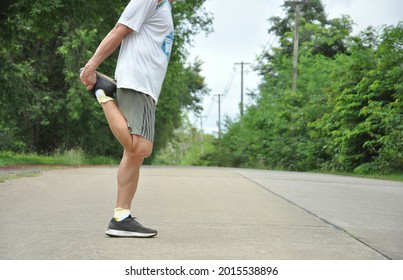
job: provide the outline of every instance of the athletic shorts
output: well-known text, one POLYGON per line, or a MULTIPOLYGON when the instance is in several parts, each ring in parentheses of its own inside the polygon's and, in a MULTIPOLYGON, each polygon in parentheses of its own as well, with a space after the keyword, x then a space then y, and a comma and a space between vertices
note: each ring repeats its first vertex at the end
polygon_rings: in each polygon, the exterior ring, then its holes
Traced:
POLYGON ((130 89, 118 88, 116 94, 116 98, 117 104, 120 110, 127 121, 129 130, 131 134, 140 136, 153 142, 154 138, 155 128, 155 112, 156 104, 153 98, 146 94, 130 89))

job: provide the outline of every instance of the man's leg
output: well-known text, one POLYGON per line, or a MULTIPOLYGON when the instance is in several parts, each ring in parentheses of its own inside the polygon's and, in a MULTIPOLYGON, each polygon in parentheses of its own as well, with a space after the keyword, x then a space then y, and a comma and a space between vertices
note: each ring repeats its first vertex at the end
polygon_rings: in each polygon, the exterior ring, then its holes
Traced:
POLYGON ((138 182, 139 178, 140 168, 142 164, 143 158, 131 157, 125 150, 119 166, 117 179, 118 185, 117 195, 116 208, 129 209, 131 208, 131 204, 137 189, 138 182))
POLYGON ((139 176, 139 171, 144 159, 150 155, 152 150, 153 145, 152 142, 139 136, 131 134, 128 129, 127 122, 114 101, 109 101, 111 102, 102 103, 102 107, 111 130, 114 135, 124 148, 123 156, 118 171, 118 191, 116 208, 130 209, 131 203, 137 188, 139 176))
MULTIPOLYGON (((117 180, 118 184, 116 208, 126 209, 129 210, 137 188, 139 177, 140 168, 143 162, 143 160, 151 154, 153 145, 152 142, 139 136, 130 134, 128 127, 127 122, 114 101, 109 101, 105 103, 101 103, 107 120, 111 130, 115 137, 122 145, 124 149, 123 157, 119 166, 117 180)), ((142 227, 138 222, 126 221, 127 223, 131 222, 132 224, 124 227, 132 226, 135 228, 141 227, 142 232, 122 232, 118 230, 119 226, 112 220, 109 226, 114 223, 115 230, 108 228, 107 234, 114 236, 125 236, 148 237, 156 235, 156 231, 142 227)))
MULTIPOLYGON (((150 155, 142 154, 138 157, 138 153, 133 153, 125 149, 123 155, 122 159, 119 166, 118 175, 118 191, 116 208, 129 209, 137 188, 139 177, 139 171, 145 157, 147 157, 150 155)), ((152 147, 152 142, 136 135, 132 135, 134 141, 139 143, 135 146, 144 151, 149 150, 151 153, 152 147)))
POLYGON ((108 101, 110 102, 101 103, 101 105, 108 123, 111 130, 116 139, 121 143, 124 148, 128 147, 128 148, 132 146, 133 139, 128 129, 127 121, 126 120, 119 109, 114 101, 108 101))

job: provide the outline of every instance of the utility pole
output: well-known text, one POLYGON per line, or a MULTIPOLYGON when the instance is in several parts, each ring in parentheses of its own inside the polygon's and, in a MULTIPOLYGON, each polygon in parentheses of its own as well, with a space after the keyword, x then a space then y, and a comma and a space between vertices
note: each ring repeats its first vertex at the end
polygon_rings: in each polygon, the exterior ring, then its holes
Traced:
POLYGON ((200 120, 201 134, 201 140, 200 155, 203 156, 204 154, 204 138, 203 123, 203 118, 206 118, 206 116, 199 115, 201 116, 199 116, 200 120))
POLYGON ((219 131, 218 134, 218 138, 221 139, 221 98, 222 94, 217 94, 214 96, 218 96, 218 127, 219 131))
POLYGON ((235 65, 241 65, 241 95, 240 112, 240 122, 242 128, 243 113, 244 105, 244 65, 249 65, 250 63, 241 62, 239 63, 235 63, 235 65))
MULTIPOLYGON (((294 1, 291 3, 295 5, 295 22, 294 35, 293 56, 293 63, 292 84, 292 91, 295 93, 297 90, 298 70, 299 47, 299 25, 300 13, 301 5, 304 3, 301 1, 294 1)), ((290 3, 292 2, 286 1, 286 2, 290 3)))

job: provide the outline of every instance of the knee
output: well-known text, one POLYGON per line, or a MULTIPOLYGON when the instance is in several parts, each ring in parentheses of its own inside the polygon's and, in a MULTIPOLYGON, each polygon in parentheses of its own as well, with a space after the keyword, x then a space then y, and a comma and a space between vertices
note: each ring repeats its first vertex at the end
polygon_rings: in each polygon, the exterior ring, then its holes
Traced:
POLYGON ((147 158, 152 154, 153 146, 152 142, 144 138, 133 135, 133 141, 131 146, 125 147, 125 152, 132 157, 140 158, 145 159, 143 158, 147 158))
POLYGON ((152 146, 140 145, 136 151, 135 155, 136 154, 139 157, 144 158, 142 159, 150 157, 152 153, 152 146))

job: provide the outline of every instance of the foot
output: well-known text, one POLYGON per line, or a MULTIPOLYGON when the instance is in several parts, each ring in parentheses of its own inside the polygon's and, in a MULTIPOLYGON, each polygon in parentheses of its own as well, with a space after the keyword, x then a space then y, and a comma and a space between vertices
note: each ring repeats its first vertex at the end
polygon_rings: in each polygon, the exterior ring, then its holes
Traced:
POLYGON ((98 90, 103 90, 104 94, 109 97, 113 97, 113 96, 116 91, 116 82, 111 78, 99 72, 96 72, 97 81, 96 82, 92 90, 91 90, 94 95, 96 96, 97 89, 98 90))
MULTIPOLYGON (((93 96, 97 98, 101 94, 111 98, 113 98, 115 91, 116 93, 117 84, 116 86, 116 81, 109 77, 97 71, 96 72, 96 82, 93 87, 90 91, 93 95, 93 96), (102 93, 99 92, 102 91, 102 93)), ((80 73, 82 72, 84 68, 80 68, 80 73)))
POLYGON ((112 237, 138 237, 143 238, 152 237, 157 235, 157 231, 152 229, 147 228, 141 225, 136 219, 130 216, 125 219, 119 222, 113 217, 110 222, 107 230, 105 234, 112 237))

